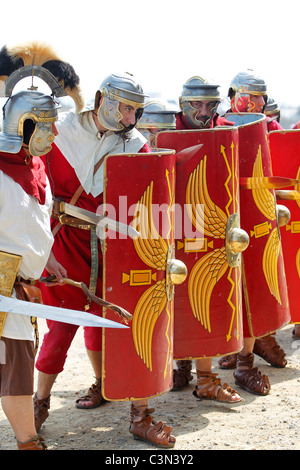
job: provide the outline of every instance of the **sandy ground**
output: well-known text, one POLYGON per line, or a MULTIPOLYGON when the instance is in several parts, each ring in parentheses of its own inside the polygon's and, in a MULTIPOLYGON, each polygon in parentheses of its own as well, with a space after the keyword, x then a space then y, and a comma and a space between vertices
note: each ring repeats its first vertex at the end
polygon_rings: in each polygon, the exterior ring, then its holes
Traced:
MULTIPOLYGON (((256 356, 255 363, 263 373, 268 373, 272 388, 268 397, 261 397, 250 394, 236 387, 245 400, 242 404, 228 407, 207 402, 198 401, 192 394, 196 380, 194 371, 194 379, 187 388, 180 392, 171 392, 149 401, 149 405, 155 408, 155 417, 165 421, 173 427, 173 433, 176 437, 176 446, 171 452, 199 450, 300 450, 300 340, 292 340, 292 326, 288 326, 277 333, 277 340, 287 353, 288 365, 283 369, 275 369, 256 356)), ((50 415, 40 432, 46 440, 49 450, 77 450, 132 451, 147 450, 156 452, 154 447, 143 442, 134 440, 129 431, 130 402, 108 402, 98 408, 91 410, 80 410, 75 407, 75 400, 94 382, 93 373, 84 347, 82 330, 79 330, 70 349, 64 372, 59 375, 52 391, 50 415)), ((16 450, 16 445, 14 435, 0 407, 0 450, 16 450)), ((234 386, 232 371, 219 370, 215 359, 214 371, 219 373, 222 381, 234 386)), ((41 341, 46 329, 42 319, 39 326, 41 341)))

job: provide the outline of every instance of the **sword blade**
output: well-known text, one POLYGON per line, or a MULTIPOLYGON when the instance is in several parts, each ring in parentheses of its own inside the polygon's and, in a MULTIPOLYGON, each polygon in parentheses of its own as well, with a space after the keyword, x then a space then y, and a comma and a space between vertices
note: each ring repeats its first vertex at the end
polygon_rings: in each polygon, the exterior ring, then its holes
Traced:
POLYGON ((176 153, 176 164, 177 166, 184 162, 188 161, 194 154, 200 150, 203 145, 204 144, 197 144, 197 145, 186 148, 176 153))
POLYGON ((101 216, 94 213, 90 211, 83 209, 77 207, 67 203, 64 203, 63 207, 64 212, 69 215, 76 217, 96 225, 100 224, 99 225, 104 228, 106 227, 112 230, 129 236, 132 238, 141 236, 140 234, 136 229, 129 225, 116 221, 105 216, 101 216))
POLYGON ((0 311, 34 317, 42 318, 65 323, 81 326, 101 327, 112 328, 128 328, 127 326, 89 313, 75 310, 56 307, 24 301, 14 298, 7 297, 0 295, 0 311))

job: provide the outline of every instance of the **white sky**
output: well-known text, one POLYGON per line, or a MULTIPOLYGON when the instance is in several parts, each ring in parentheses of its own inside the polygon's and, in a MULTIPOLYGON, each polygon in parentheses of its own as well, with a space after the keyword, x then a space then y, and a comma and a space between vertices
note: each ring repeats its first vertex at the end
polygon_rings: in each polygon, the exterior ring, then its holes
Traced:
POLYGON ((299 0, 229 0, 97 0, 70 1, 62 0, 9 0, 1 3, 0 45, 13 45, 32 39, 45 41, 52 45, 63 59, 72 64, 81 79, 81 84, 87 98, 92 97, 104 78, 112 72, 131 72, 146 92, 152 91, 159 92, 166 98, 178 98, 183 83, 193 75, 208 76, 221 86, 221 92, 226 95, 231 80, 236 73, 247 68, 253 68, 267 83, 269 95, 281 103, 300 105, 300 65, 298 49, 299 39, 299 0))

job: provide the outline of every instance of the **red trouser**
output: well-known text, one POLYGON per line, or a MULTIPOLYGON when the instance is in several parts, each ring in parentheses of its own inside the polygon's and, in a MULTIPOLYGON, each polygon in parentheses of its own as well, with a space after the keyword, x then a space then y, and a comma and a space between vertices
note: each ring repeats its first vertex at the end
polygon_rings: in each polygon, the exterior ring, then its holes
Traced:
MULTIPOLYGON (((58 322, 48 320, 47 323, 49 330, 44 336, 43 340, 36 363, 36 368, 41 372, 48 374, 57 374, 63 371, 69 348, 76 333, 79 326, 58 322)), ((84 327, 84 335, 85 345, 88 350, 95 351, 102 351, 102 328, 94 327, 84 327)))

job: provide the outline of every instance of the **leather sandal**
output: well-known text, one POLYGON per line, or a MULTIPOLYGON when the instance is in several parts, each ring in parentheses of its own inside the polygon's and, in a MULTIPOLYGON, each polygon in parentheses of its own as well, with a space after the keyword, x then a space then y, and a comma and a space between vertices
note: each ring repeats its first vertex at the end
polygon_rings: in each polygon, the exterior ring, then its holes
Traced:
POLYGON ((48 450, 45 439, 38 435, 36 435, 31 439, 25 442, 21 442, 17 441, 18 450, 48 450))
POLYGON ((234 369, 236 368, 237 356, 239 354, 235 353, 237 354, 233 354, 226 356, 225 356, 219 359, 218 363, 220 368, 223 369, 234 369))
POLYGON ((197 384, 193 392, 193 395, 201 400, 210 400, 215 402, 235 404, 239 403, 244 400, 240 397, 238 393, 227 384, 221 385, 221 381, 220 378, 217 378, 217 374, 215 373, 204 371, 197 371, 197 384), (232 398, 236 395, 239 397, 237 400, 232 398))
POLYGON ((48 418, 49 414, 48 410, 50 409, 50 395, 45 399, 39 399, 37 398, 37 394, 36 392, 33 398, 34 410, 34 415, 36 431, 39 432, 40 428, 47 418, 48 418))
POLYGON ((194 378, 191 374, 192 366, 192 361, 190 360, 178 360, 177 362, 176 360, 177 367, 178 368, 173 370, 173 386, 172 391, 177 391, 181 390, 185 386, 189 384, 189 382, 194 378))
POLYGON ((175 437, 171 435, 172 427, 169 426, 161 421, 155 422, 150 414, 154 412, 154 409, 149 409, 145 406, 139 407, 135 407, 132 403, 131 408, 131 418, 129 431, 135 439, 141 440, 147 442, 156 447, 163 448, 173 448, 176 441, 175 437))
POLYGON ((239 353, 237 361, 237 368, 234 372, 235 384, 253 394, 265 396, 270 392, 271 386, 267 375, 261 374, 257 367, 253 368, 254 356, 253 354, 249 354, 248 356, 244 357, 239 353))
POLYGON ((107 401, 103 398, 101 388, 101 379, 96 378, 96 382, 90 387, 86 395, 85 395, 81 397, 76 400, 75 406, 80 409, 92 409, 98 407, 107 401), (86 402, 90 403, 91 404, 87 404, 86 402))
POLYGON ((287 362, 285 358, 285 353, 282 349, 277 342, 274 334, 271 334, 255 340, 255 344, 254 346, 253 353, 257 355, 262 358, 274 367, 280 368, 284 368, 286 366, 287 362))

